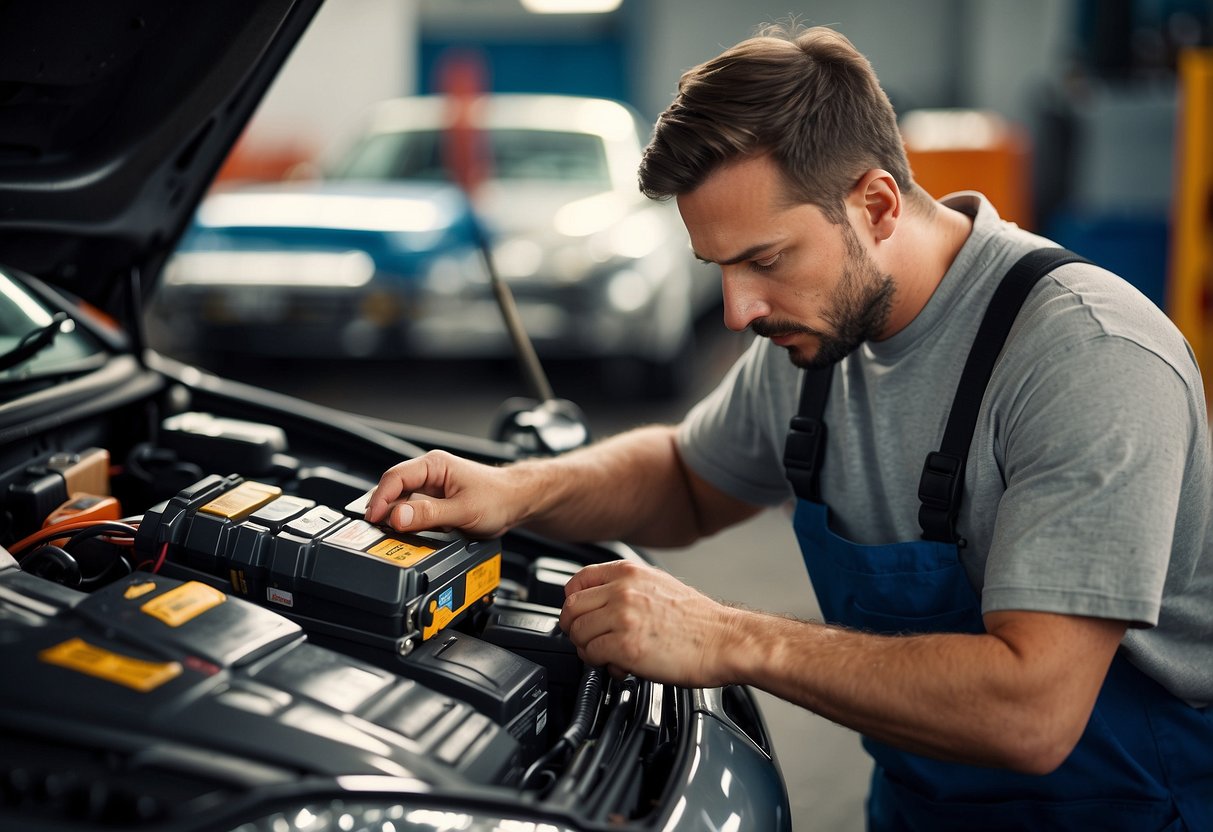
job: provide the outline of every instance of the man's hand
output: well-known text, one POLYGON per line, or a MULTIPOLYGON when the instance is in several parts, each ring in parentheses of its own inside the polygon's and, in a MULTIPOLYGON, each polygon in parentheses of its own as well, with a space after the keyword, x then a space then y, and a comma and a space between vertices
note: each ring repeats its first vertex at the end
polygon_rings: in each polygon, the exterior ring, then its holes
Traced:
POLYGON ((577 573, 564 588, 566 596, 559 623, 575 644, 583 661, 594 666, 606 666, 614 676, 631 673, 651 680, 693 687, 717 687, 735 680, 729 678, 728 661, 730 639, 735 632, 732 622, 738 612, 709 598, 659 569, 624 560, 588 566, 577 573))
POLYGON ((369 501, 365 519, 372 523, 385 523, 400 531, 431 529, 460 529, 476 536, 497 537, 519 523, 523 510, 518 485, 508 469, 496 468, 467 460, 441 451, 431 451, 423 456, 397 464, 383 474, 369 501))

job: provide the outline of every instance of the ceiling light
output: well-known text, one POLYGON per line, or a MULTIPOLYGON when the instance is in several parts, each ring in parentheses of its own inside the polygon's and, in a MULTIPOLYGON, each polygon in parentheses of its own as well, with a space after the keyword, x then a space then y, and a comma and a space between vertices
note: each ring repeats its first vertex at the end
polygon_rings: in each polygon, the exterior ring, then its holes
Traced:
POLYGON ((608 13, 616 10, 621 4, 622 0, 521 0, 522 5, 528 12, 544 14, 581 14, 608 13))

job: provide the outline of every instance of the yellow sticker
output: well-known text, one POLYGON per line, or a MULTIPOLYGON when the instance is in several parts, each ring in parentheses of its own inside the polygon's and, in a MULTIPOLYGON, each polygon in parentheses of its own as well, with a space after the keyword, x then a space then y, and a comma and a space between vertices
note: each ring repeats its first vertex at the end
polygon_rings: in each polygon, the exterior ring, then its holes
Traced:
POLYGON ((79 638, 73 638, 54 646, 40 651, 38 656, 41 661, 66 668, 130 688, 139 692, 149 692, 181 674, 182 666, 176 662, 152 662, 122 655, 88 643, 79 638))
POLYGON ((431 547, 419 546, 391 538, 387 538, 366 551, 370 554, 392 562, 400 567, 410 567, 437 551, 431 547))
POLYGON ((478 565, 463 576, 464 585, 463 600, 457 610, 453 606, 454 593, 452 585, 448 585, 429 600, 427 607, 430 614, 430 623, 422 626, 422 639, 427 640, 450 624, 456 617, 474 603, 497 587, 500 581, 501 556, 499 552, 488 560, 478 565))
POLYGON ((226 600, 226 596, 218 590, 200 582, 189 581, 145 603, 140 609, 145 613, 161 621, 171 627, 177 627, 191 620, 226 600))
POLYGON ((467 573, 465 595, 469 598, 474 600, 484 596, 496 589, 500 585, 501 565, 501 554, 499 553, 488 560, 478 565, 467 573))
POLYGON ((253 512, 280 496, 282 492, 281 488, 251 481, 246 481, 199 508, 197 511, 231 519, 237 519, 253 512))
POLYGON ((136 584, 132 584, 126 588, 123 594, 124 598, 130 600, 136 599, 156 589, 156 583, 149 581, 136 584))
POLYGON ((447 626, 455 618, 455 612, 446 607, 438 607, 437 603, 434 599, 429 602, 429 610, 431 614, 431 620, 429 625, 423 627, 422 640, 427 640, 447 626))

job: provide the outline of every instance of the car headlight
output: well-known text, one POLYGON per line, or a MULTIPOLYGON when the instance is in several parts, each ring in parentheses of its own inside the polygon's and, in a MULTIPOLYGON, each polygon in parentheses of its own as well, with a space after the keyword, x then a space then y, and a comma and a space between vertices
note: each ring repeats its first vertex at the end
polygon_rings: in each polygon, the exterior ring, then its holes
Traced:
POLYGON ((386 798, 363 799, 345 797, 313 801, 269 812, 229 828, 230 832, 569 832, 568 827, 547 822, 495 817, 483 813, 428 807, 407 806, 413 799, 405 794, 398 803, 386 798))
POLYGON ((433 259, 427 269, 424 277, 426 289, 436 295, 458 295, 470 286, 484 285, 488 283, 488 277, 478 251, 474 249, 468 249, 457 252, 444 254, 433 259))
POLYGON ((544 260, 544 250, 536 241, 519 237, 504 240, 493 247, 494 264, 499 275, 504 279, 529 279, 539 272, 544 260))

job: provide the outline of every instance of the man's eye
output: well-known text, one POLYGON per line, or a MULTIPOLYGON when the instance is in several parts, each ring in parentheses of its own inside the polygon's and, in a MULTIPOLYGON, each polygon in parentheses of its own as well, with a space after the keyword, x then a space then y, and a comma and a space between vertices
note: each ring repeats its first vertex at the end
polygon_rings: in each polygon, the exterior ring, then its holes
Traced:
POLYGON ((750 261, 750 265, 753 270, 761 272, 773 269, 783 254, 779 253, 769 257, 750 261))

